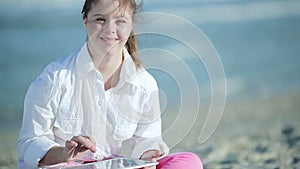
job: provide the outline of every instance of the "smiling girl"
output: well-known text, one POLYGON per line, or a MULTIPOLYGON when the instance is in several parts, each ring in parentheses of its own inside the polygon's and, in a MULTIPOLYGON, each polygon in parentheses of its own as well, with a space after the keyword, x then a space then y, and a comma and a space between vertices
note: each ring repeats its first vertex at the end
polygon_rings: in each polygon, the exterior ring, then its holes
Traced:
POLYGON ((169 150, 161 136, 161 124, 158 88, 155 80, 142 66, 137 53, 137 42, 133 30, 137 6, 134 0, 86 0, 82 10, 83 18, 83 23, 86 29, 88 37, 86 42, 81 49, 67 57, 54 62, 48 65, 41 74, 37 77, 28 90, 24 103, 24 109, 23 122, 17 145, 20 169, 33 168, 81 159, 93 159, 98 160, 120 156, 122 149, 122 143, 126 140, 131 140, 131 157, 157 161, 159 165, 148 168, 155 169, 175 169, 179 168, 192 169, 202 169, 202 164, 197 155, 189 152, 168 154, 169 150))

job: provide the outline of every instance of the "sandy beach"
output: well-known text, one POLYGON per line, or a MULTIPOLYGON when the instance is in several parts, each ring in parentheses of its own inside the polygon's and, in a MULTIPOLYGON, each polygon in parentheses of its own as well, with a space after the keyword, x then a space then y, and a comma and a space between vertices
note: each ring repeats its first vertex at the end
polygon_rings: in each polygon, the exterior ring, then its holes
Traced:
MULTIPOLYGON (((13 169, 17 168, 17 158, 16 145, 16 141, 18 134, 18 128, 13 128, 5 130, 0 130, 0 140, 2 144, 0 146, 0 169, 13 169)), ((3 124, 1 124, 1 129, 3 129, 3 124)))
POLYGON ((228 168, 232 169, 237 168, 256 168, 260 169, 271 168, 300 168, 300 125, 299 121, 300 117, 300 92, 292 92, 268 97, 247 99, 242 101, 234 101, 228 100, 226 106, 223 118, 215 134, 204 144, 198 144, 188 139, 174 151, 182 151, 186 150, 196 152, 202 159, 206 169, 211 168, 228 168))
MULTIPOLYGON (((228 98, 223 117, 221 122, 217 130, 211 138, 205 144, 198 144, 197 139, 200 128, 195 125, 190 134, 177 146, 171 152, 182 151, 191 151, 197 153, 203 161, 205 168, 232 168, 230 169, 239 168, 300 168, 300 125, 299 121, 300 117, 300 92, 292 92, 266 97, 261 97, 234 101, 228 98)), ((15 143, 19 129, 11 127, 11 130, 1 130, 0 137, 2 143, 0 146, 0 169, 13 168, 17 168, 17 154, 15 150, 15 143)))
MULTIPOLYGON (((176 0, 171 4, 167 1, 146 1, 145 6, 145 12, 162 11, 182 17, 204 32, 211 41, 220 55, 226 76, 228 93, 223 117, 216 131, 207 142, 200 144, 198 138, 206 116, 201 113, 208 109, 209 103, 201 103, 201 110, 194 126, 191 131, 180 144, 172 148, 172 152, 185 151, 192 151, 200 156, 206 169, 231 169, 240 168, 263 169, 268 168, 273 169, 300 168, 300 65, 300 42, 300 1, 244 1, 240 0, 232 1, 205 1, 192 0, 188 2, 176 0)), ((44 68, 49 63, 61 57, 65 57, 79 48, 85 40, 86 32, 82 24, 80 13, 82 2, 67 1, 63 3, 57 0, 37 3, 30 0, 25 0, 21 2, 17 0, 5 0, 0 2, 0 16, 2 23, 0 30, 1 41, 0 74, 1 79, 0 88, 0 155, 0 169, 12 169, 17 168, 17 161, 16 142, 21 124, 21 113, 25 94, 31 82, 44 68)), ((194 53, 186 48, 185 44, 167 36, 154 36, 150 39, 147 34, 145 48, 156 48, 176 54, 176 58, 183 58, 193 72, 199 86, 200 94, 210 94, 210 80, 207 71, 198 58, 194 59, 194 53)), ((156 79, 168 90, 175 79, 162 76, 156 79)), ((171 124, 176 118, 176 113, 163 120, 163 127, 171 124)), ((168 93, 170 98, 179 98, 178 87, 168 93)), ((175 132, 169 139, 173 139, 179 133, 175 132)), ((170 103, 170 107, 178 108, 179 106, 170 103)), ((171 63, 163 62, 164 66, 171 63)), ((185 124, 190 122, 185 120, 185 124)))

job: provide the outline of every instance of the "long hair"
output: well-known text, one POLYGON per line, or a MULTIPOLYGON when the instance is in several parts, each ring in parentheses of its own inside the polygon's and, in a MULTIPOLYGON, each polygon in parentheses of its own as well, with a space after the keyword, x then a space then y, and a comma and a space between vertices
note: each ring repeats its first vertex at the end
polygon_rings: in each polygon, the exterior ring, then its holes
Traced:
MULTIPOLYGON (((125 45, 125 46, 132 58, 133 62, 134 62, 137 69, 141 68, 142 64, 140 59, 137 53, 137 38, 133 31, 132 31, 125 45)), ((141 7, 142 3, 138 5, 135 1, 136 0, 118 0, 120 9, 122 9, 126 10, 127 6, 128 7, 132 10, 133 14, 133 21, 135 21, 136 14, 139 8, 141 7)), ((81 12, 84 18, 87 18, 88 14, 90 11, 92 7, 92 5, 97 3, 101 0, 85 0, 85 2, 81 12)))

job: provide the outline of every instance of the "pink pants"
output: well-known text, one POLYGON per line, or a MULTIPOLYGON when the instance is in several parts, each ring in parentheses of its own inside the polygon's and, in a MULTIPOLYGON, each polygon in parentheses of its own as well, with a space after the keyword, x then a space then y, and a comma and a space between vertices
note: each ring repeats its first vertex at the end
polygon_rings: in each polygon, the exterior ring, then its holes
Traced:
MULTIPOLYGON (((200 159, 196 154, 189 152, 182 152, 178 153, 175 153, 167 155, 159 160, 158 159, 159 164, 156 167, 156 169, 203 169, 203 167, 202 163, 200 159)), ((62 166, 63 168, 66 167, 76 166, 81 165, 81 164, 74 162, 68 162, 62 166)), ((107 158, 110 159, 112 158, 107 158)))
POLYGON ((200 159, 196 154, 189 152, 179 152, 181 153, 176 153, 170 154, 164 157, 158 161, 159 163, 157 167, 157 169, 203 169, 203 167, 202 163, 200 159))

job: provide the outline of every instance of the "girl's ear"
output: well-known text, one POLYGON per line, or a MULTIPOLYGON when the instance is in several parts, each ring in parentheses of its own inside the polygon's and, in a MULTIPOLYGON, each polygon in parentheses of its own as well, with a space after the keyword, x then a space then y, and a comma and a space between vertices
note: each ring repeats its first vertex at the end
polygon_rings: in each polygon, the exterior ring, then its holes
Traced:
POLYGON ((83 15, 82 16, 83 23, 85 27, 86 29, 87 27, 87 17, 83 15))

